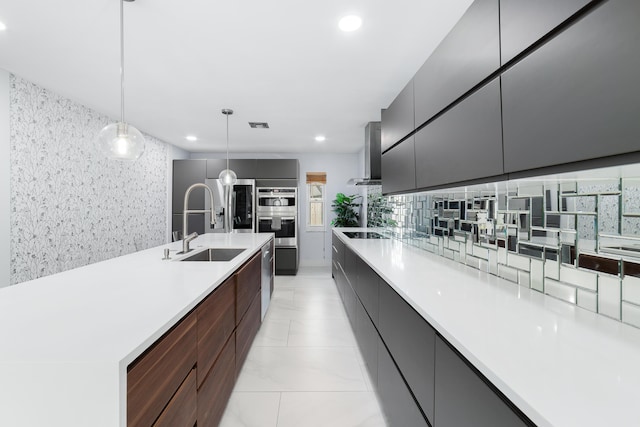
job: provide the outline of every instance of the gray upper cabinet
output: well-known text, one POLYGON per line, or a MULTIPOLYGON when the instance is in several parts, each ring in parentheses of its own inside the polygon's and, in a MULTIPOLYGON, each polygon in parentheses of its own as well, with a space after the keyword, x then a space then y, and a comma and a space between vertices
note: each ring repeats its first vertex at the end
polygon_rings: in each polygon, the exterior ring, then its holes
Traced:
POLYGON ((415 129, 414 116, 414 84, 412 79, 404 88, 387 109, 381 111, 381 150, 383 153, 415 129))
POLYGON ((252 177, 259 179, 298 179, 299 173, 299 161, 296 159, 257 159, 256 169, 252 177))
POLYGON ((418 127, 486 78, 500 67, 499 22, 499 11, 498 0, 475 0, 459 21, 418 71, 414 78, 415 108, 415 126, 418 127))
POLYGON ((382 155, 382 186, 384 194, 414 190, 416 187, 416 176, 414 142, 414 137, 412 136, 382 155))
POLYGON ((435 427, 458 427, 463 426, 486 427, 517 427, 534 426, 529 422, 523 420, 470 367, 441 338, 437 336, 435 357, 436 363, 435 382, 436 386, 435 399, 435 427))
MULTIPOLYGON (((204 183, 206 179, 206 160, 173 160, 173 176, 172 213, 182 213, 184 205, 184 196, 187 189, 194 183, 204 183)), ((205 209, 205 196, 204 189, 198 188, 191 193, 189 201, 189 209, 205 209)))
POLYGON ((610 0, 602 4, 503 74, 502 80, 505 171, 514 172, 632 152, 640 150, 640 122, 638 115, 640 60, 640 33, 639 28, 640 2, 636 0, 610 0))
MULTIPOLYGON (((229 168, 235 172, 238 178, 243 179, 251 179, 255 178, 257 163, 257 159, 229 159, 229 168)), ((217 178, 222 170, 227 168, 226 159, 207 159, 207 178, 217 178)))
POLYGON ((538 0, 534 1, 528 0, 500 0, 500 23, 502 64, 506 63, 556 27, 592 1, 588 0, 538 0))
POLYGON ((495 176, 503 174, 500 94, 499 79, 496 79, 467 98, 448 112, 426 126, 415 135, 416 181, 417 188, 424 188, 495 176))

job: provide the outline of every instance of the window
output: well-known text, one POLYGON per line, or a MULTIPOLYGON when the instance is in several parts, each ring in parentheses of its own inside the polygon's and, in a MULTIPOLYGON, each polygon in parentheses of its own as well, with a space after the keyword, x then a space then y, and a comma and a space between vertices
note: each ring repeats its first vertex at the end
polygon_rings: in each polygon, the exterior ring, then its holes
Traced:
POLYGON ((325 227, 325 199, 326 173, 322 172, 309 172, 307 175, 307 229, 310 230, 324 231, 325 227))

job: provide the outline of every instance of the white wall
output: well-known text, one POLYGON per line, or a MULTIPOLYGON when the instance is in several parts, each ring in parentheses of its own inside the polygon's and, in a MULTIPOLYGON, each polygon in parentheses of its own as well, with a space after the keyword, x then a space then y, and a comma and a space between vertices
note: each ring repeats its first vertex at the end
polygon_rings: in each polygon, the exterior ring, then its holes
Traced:
MULTIPOLYGON (((329 266, 331 262, 331 229, 330 222, 335 216, 331 211, 331 202, 339 191, 348 195, 355 194, 360 194, 362 190, 358 187, 348 185, 347 181, 352 178, 362 177, 364 172, 364 164, 362 158, 362 153, 344 154, 328 153, 324 154, 312 153, 230 153, 230 158, 295 158, 299 160, 300 167, 299 184, 299 213, 300 217, 298 230, 300 235, 300 266, 329 266), (306 230, 307 211, 305 202, 307 197, 306 172, 327 172, 326 199, 327 226, 324 232, 306 230)), ((191 159, 218 158, 225 158, 223 153, 191 153, 191 159)))
POLYGON ((10 101, 9 92, 9 74, 6 70, 0 69, 0 173, 0 287, 8 286, 10 282, 10 172, 10 138, 9 115, 9 105, 10 101))

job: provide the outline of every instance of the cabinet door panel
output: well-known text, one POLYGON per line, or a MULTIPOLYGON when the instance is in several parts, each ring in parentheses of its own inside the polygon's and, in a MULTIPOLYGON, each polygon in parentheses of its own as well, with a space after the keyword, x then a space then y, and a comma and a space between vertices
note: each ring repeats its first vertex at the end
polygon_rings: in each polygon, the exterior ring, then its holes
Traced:
POLYGON ((414 85, 412 79, 403 89, 389 106, 387 109, 382 110, 381 119, 381 151, 384 152, 415 129, 414 118, 414 85))
MULTIPOLYGON (((173 213, 182 213, 184 209, 184 196, 187 189, 194 183, 204 183, 206 178, 206 160, 173 160, 173 182, 172 207, 173 213)), ((204 188, 193 189, 190 195, 188 209, 204 209, 205 199, 204 188)))
POLYGON ((411 137, 396 146, 382 155, 382 186, 384 194, 410 191, 416 189, 416 170, 414 144, 414 136, 411 137))
POLYGON ((503 174, 502 149, 502 141, 499 80, 496 79, 431 123, 417 133, 415 143, 416 169, 417 188, 423 188, 494 176, 503 174))
POLYGON ((510 427, 527 426, 528 424, 521 419, 484 382, 441 338, 437 336, 436 343, 436 383, 435 406, 435 425, 439 427, 458 427, 463 426, 486 427, 510 427))
POLYGON ((359 347, 369 374, 373 387, 377 388, 378 353, 377 349, 379 337, 378 333, 374 326, 365 309, 358 300, 355 305, 356 315, 355 333, 359 347))
POLYGON ((161 338, 145 353, 130 366, 127 376, 127 425, 131 427, 138 426, 149 426, 154 422, 196 364, 197 351, 196 315, 191 314, 181 321, 170 331, 161 338))
POLYGON ((419 126, 458 98, 499 68, 500 64, 499 41, 499 13, 497 0, 476 0, 419 70, 414 78, 415 90, 415 126, 419 126))
POLYGON ((235 378, 235 332, 226 344, 214 366, 198 391, 197 399, 198 427, 217 427, 226 407, 229 398, 233 389, 235 378))
POLYGON ((592 0, 538 0, 534 1, 528 0, 500 0, 500 23, 502 64, 506 63, 578 11, 592 0))
POLYGON ((358 274, 357 279, 356 292, 366 311, 375 325, 377 326, 378 320, 379 283, 380 279, 376 273, 362 259, 358 258, 358 274))
POLYGON ((640 150, 640 123, 637 112, 637 101, 640 97, 640 86, 637 81, 640 70, 640 32, 637 27, 640 14, 640 2, 633 0, 611 0, 603 3, 570 27, 532 53, 502 75, 505 172, 513 172, 632 152, 640 150))
POLYGON ((234 275, 229 278, 200 304, 196 310, 198 321, 197 325, 198 337, 198 386, 200 386, 204 378, 210 370, 226 342, 236 326, 235 319, 235 282, 236 276, 234 275))
POLYGON ((296 159, 258 159, 256 165, 255 178, 260 179, 298 179, 299 169, 299 161, 296 159))
POLYGON ((261 296, 259 291, 254 297, 253 301, 237 328, 236 335, 236 364, 235 369, 237 377, 249 352, 252 342, 260 327, 261 321, 261 296))
POLYGON ((387 284, 383 283, 380 288, 379 332, 421 407, 429 420, 433 421, 434 410, 433 405, 434 400, 435 332, 428 323, 387 284))
MULTIPOLYGON (((378 393, 385 414, 390 426, 404 426, 419 427, 428 425, 406 385, 387 350, 381 340, 379 340, 378 347, 378 393)), ((462 424, 457 427, 464 426, 462 424)))
POLYGON ((261 253, 257 253, 238 271, 236 279, 236 325, 239 323, 252 302, 255 295, 261 289, 261 253))
POLYGON ((160 416, 153 425, 155 427, 193 427, 196 422, 197 410, 196 377, 196 369, 193 369, 178 390, 160 416))

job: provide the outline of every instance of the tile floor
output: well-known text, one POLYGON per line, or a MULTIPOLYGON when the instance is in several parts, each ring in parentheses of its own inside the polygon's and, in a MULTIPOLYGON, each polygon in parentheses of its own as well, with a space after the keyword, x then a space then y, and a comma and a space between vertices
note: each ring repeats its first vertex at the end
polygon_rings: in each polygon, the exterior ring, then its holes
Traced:
POLYGON ((274 294, 267 314, 241 372, 220 426, 230 427, 387 427, 375 393, 372 390, 367 372, 337 290, 328 268, 301 268, 297 276, 276 276, 274 294))

